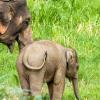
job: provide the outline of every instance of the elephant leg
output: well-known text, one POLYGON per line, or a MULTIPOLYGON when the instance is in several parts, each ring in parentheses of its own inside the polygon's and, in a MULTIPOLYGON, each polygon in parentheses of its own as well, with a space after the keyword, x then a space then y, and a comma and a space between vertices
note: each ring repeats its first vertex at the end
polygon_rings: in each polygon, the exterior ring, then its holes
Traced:
POLYGON ((23 95, 18 99, 21 100, 30 100, 30 88, 28 80, 28 76, 26 76, 24 72, 25 72, 23 68, 25 67, 21 64, 17 64, 21 66, 17 66, 17 69, 18 73, 21 86, 21 87, 23 91, 23 95))
POLYGON ((64 69, 61 69, 64 67, 59 67, 59 68, 56 72, 54 78, 53 91, 53 95, 52 100, 62 100, 62 98, 64 90, 65 82, 65 78, 64 69))
MULTIPOLYGON (((30 93, 29 89, 30 91, 30 87, 28 81, 28 77, 25 73, 24 65, 22 64, 21 59, 18 59, 17 64, 17 71, 18 73, 21 86, 21 87, 23 90, 23 94, 25 95, 29 95, 30 93)), ((20 58, 21 58, 21 57, 20 56, 20 58)))
POLYGON ((41 69, 40 71, 35 71, 31 73, 30 72, 29 80, 30 84, 31 94, 33 96, 40 96, 41 94, 42 87, 43 83, 44 73, 41 69))
POLYGON ((19 100, 31 100, 30 97, 31 99, 30 94, 30 89, 29 84, 27 80, 24 76, 20 76, 20 80, 22 91, 23 89, 23 94, 20 98, 19 100))
POLYGON ((63 79, 59 84, 54 84, 53 87, 53 96, 51 100, 62 100, 63 92, 64 92, 64 88, 65 84, 63 79))
POLYGON ((47 82, 49 92, 50 100, 52 100, 53 90, 53 82, 49 82, 48 84, 47 82))
POLYGON ((20 79, 21 87, 23 90, 24 95, 29 95, 30 93, 30 87, 28 81, 25 76, 20 76, 20 79))

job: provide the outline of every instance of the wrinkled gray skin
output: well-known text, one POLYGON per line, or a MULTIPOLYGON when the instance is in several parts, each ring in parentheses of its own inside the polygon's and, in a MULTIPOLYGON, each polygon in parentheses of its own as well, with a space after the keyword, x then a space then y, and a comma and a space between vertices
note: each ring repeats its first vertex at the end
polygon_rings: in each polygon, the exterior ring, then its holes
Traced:
POLYGON ((78 72, 77 74, 78 69, 78 65, 77 54, 75 50, 70 48, 67 48, 67 49, 60 45, 47 40, 39 40, 41 41, 36 41, 22 49, 22 51, 21 51, 17 61, 17 68, 21 84, 22 89, 27 91, 24 92, 29 95, 30 94, 34 96, 36 96, 41 95, 41 91, 43 83, 47 83, 49 91, 50 99, 51 100, 62 100, 63 90, 64 92, 65 81, 65 77, 72 81, 73 85, 74 92, 77 99, 77 100, 81 100, 79 99, 78 90, 78 72))
POLYGON ((31 29, 29 25, 30 17, 30 15, 28 11, 26 0, 0 0, 0 43, 2 43, 6 45, 10 50, 12 53, 14 42, 15 44, 15 39, 18 43, 19 47, 19 49, 21 49, 27 44, 31 43, 32 41, 32 33, 31 29))

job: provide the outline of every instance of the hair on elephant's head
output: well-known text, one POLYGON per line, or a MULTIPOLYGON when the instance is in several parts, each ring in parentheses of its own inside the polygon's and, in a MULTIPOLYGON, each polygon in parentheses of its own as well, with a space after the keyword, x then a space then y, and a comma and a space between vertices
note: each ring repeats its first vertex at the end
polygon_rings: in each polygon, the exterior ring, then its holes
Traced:
POLYGON ((74 90, 74 93, 77 99, 78 100, 80 100, 78 90, 78 68, 79 70, 78 58, 76 50, 69 48, 67 49, 66 50, 66 55, 65 53, 66 59, 66 77, 71 81, 72 81, 73 86, 74 90))
POLYGON ((8 46, 9 48, 10 49, 11 49, 13 44, 14 44, 14 42, 19 35, 19 33, 23 32, 28 26, 29 24, 30 19, 30 15, 28 11, 26 0, 0 0, 0 42, 8 46))

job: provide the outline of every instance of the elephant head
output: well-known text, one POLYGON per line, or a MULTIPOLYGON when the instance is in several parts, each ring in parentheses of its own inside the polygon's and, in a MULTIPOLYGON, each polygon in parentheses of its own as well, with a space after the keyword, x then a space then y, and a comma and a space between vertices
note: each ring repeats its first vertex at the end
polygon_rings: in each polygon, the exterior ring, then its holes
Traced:
POLYGON ((72 81, 74 91, 75 97, 76 95, 77 100, 80 100, 78 92, 78 73, 77 73, 79 68, 78 59, 76 50, 68 48, 66 51, 66 60, 67 58, 66 62, 67 60, 66 64, 66 68, 67 66, 66 71, 66 77, 71 81, 72 81))
MULTIPOLYGON (((26 0, 0 0, 0 43, 2 43, 6 45, 7 45, 11 52, 12 48, 13 45, 16 39, 19 45, 22 44, 24 44, 25 41, 24 39, 24 43, 22 40, 20 44, 20 42, 19 38, 20 38, 19 32, 20 34, 24 34, 20 37, 22 38, 23 35, 23 38, 25 38, 25 36, 28 38, 25 34, 25 30, 26 31, 31 29, 27 26, 29 26, 30 16, 29 12, 28 11, 26 0)), ((32 32, 31 33, 32 35, 32 32)))

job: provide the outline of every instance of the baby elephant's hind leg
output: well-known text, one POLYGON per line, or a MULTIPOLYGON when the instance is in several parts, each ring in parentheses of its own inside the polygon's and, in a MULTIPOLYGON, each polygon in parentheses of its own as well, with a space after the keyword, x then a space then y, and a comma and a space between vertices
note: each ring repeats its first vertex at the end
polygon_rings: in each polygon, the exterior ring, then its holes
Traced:
POLYGON ((20 79, 22 90, 23 88, 23 94, 26 95, 30 95, 30 87, 28 81, 25 76, 22 76, 20 79))
POLYGON ((17 62, 17 69, 20 81, 21 87, 23 90, 23 94, 25 95, 29 95, 30 93, 30 87, 28 81, 28 77, 25 73, 24 69, 24 65, 22 64, 20 58, 17 62))
POLYGON ((31 96, 30 95, 31 91, 30 93, 30 87, 27 80, 24 76, 21 76, 20 79, 21 87, 23 90, 23 94, 20 98, 19 100, 30 100, 31 96))
POLYGON ((36 97, 40 97, 41 96, 41 92, 43 83, 44 75, 44 70, 43 69, 39 71, 34 71, 30 72, 29 79, 31 92, 31 95, 36 97))

